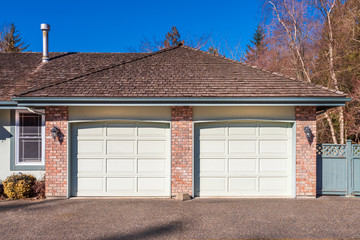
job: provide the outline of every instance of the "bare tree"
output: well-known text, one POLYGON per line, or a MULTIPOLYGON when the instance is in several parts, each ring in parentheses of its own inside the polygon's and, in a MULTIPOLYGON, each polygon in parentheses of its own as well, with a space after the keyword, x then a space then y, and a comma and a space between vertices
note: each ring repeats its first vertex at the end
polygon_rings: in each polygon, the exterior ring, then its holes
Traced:
POLYGON ((296 70, 296 74, 299 79, 303 79, 309 82, 311 82, 310 72, 309 67, 305 58, 306 48, 309 43, 311 39, 311 33, 313 33, 313 28, 316 21, 309 22, 307 18, 308 10, 308 6, 305 1, 289 0, 271 0, 273 1, 268 1, 274 13, 275 28, 278 32, 277 36, 279 36, 286 40, 286 42, 293 55, 293 64, 296 70), (281 31, 279 28, 281 26, 283 34, 279 35, 281 31))
MULTIPOLYGON (((333 30, 333 23, 332 14, 337 3, 339 3, 339 0, 314 0, 314 6, 319 10, 323 17, 326 28, 325 35, 326 33, 327 45, 328 49, 327 53, 328 57, 328 68, 332 84, 336 90, 339 90, 339 85, 336 72, 335 73, 334 60, 334 53, 336 48, 333 30)), ((345 144, 344 132, 345 134, 344 127, 344 108, 339 106, 339 120, 340 144, 345 144)), ((332 121, 331 123, 327 112, 325 115, 330 126, 333 138, 333 142, 337 144, 336 138, 334 135, 332 121)))

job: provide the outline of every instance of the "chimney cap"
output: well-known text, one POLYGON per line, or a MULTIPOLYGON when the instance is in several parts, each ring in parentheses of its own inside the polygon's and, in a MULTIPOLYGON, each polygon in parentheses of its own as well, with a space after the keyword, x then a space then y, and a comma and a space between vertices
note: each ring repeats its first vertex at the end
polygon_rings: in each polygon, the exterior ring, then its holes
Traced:
POLYGON ((42 25, 41 23, 41 30, 50 31, 50 25, 48 24, 43 23, 42 25))

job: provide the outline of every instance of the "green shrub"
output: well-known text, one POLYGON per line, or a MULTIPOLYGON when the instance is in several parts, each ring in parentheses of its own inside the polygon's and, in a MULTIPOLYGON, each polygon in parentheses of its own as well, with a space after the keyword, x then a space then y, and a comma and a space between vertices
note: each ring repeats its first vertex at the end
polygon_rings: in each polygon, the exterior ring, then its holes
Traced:
POLYGON ((5 195, 9 198, 14 199, 21 199, 31 197, 34 195, 33 187, 36 181, 35 177, 31 175, 19 173, 20 174, 13 174, 3 181, 4 191, 5 195))

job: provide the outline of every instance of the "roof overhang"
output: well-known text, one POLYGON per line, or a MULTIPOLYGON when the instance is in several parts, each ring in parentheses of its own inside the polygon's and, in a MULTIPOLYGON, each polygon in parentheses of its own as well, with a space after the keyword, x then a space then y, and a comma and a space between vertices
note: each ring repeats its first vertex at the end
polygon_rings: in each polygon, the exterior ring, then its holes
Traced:
POLYGON ((19 107, 17 102, 13 101, 0 101, 0 110, 3 109, 26 109, 26 107, 19 107))
POLYGON ((344 106, 346 102, 351 101, 351 98, 345 97, 335 97, 331 98, 323 97, 261 97, 253 98, 255 97, 232 98, 99 98, 95 97, 91 98, 86 97, 82 98, 70 97, 60 97, 55 98, 49 97, 19 97, 11 99, 17 103, 17 106, 21 107, 36 106, 316 106, 323 109, 340 106, 344 106))

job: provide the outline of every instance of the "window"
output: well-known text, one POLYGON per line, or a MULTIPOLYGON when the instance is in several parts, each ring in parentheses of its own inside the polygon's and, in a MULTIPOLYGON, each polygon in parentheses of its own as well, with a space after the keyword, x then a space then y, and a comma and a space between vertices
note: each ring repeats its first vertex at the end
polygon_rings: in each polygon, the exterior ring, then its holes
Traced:
POLYGON ((44 116, 26 111, 17 111, 16 118, 16 165, 44 165, 44 116))

